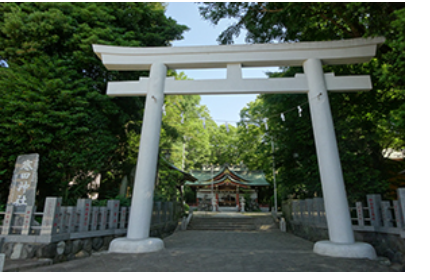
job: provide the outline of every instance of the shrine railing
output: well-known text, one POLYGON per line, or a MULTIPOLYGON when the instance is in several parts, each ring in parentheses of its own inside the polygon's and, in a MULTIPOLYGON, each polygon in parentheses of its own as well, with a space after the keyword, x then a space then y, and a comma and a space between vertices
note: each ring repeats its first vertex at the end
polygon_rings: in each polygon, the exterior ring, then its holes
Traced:
MULTIPOLYGON (((382 200, 380 195, 367 195, 367 207, 361 202, 356 202, 354 206, 350 207, 352 224, 353 230, 358 231, 379 232, 386 233, 397 234, 404 238, 405 236, 405 189, 403 188, 397 190, 398 196, 398 200, 390 201, 386 201, 382 200)), ((309 225, 323 228, 327 228, 327 224, 323 198, 311 198, 313 199, 295 200, 290 200, 282 206, 283 211, 290 223, 309 225)))
MULTIPOLYGON (((63 240, 93 237, 111 235, 118 235, 125 234, 127 230, 130 207, 121 207, 118 200, 111 200, 107 201, 107 207, 92 206, 92 199, 79 199, 76 206, 61 206, 61 198, 55 197, 46 198, 43 212, 35 212, 35 207, 31 206, 27 206, 24 211, 17 212, 14 206, 7 206, 5 212, 0 212, 0 238, 4 238, 6 242, 22 242, 49 243, 63 240), (36 221, 41 219, 41 223, 36 221)), ((180 206, 176 203, 172 202, 154 202, 151 220, 151 228, 164 225, 170 222, 177 221, 180 206)))

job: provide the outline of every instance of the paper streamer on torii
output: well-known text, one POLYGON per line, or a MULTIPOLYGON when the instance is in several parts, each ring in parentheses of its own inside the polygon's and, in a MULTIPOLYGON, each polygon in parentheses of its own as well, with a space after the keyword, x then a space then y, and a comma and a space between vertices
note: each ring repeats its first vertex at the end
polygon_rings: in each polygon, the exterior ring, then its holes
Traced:
POLYGON ((298 106, 297 106, 299 117, 302 117, 302 109, 300 105, 298 106))

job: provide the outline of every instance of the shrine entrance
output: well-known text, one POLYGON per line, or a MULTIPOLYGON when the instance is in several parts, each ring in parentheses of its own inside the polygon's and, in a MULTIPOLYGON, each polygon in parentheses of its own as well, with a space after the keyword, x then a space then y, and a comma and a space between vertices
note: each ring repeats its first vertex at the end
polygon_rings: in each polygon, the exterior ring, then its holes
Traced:
POLYGON ((219 195, 219 206, 222 207, 235 207, 236 205, 236 194, 231 191, 221 191, 219 195))
POLYGON ((196 191, 197 206, 199 210, 204 210, 210 207, 213 211, 224 210, 220 207, 230 207, 225 211, 243 212, 241 201, 247 196, 249 200, 248 203, 254 205, 258 203, 258 189, 265 187, 269 187, 270 185, 265 178, 264 172, 257 170, 249 170, 245 165, 241 164, 236 166, 226 164, 222 166, 212 167, 203 166, 202 170, 191 170, 190 174, 197 180, 192 182, 188 181, 184 185, 190 187, 196 191))
POLYGON ((164 96, 170 94, 182 95, 187 94, 239 94, 274 93, 278 94, 299 93, 307 94, 311 116, 327 220, 329 240, 317 242, 314 246, 314 252, 323 255, 338 257, 376 259, 376 254, 373 247, 366 243, 355 242, 337 145, 329 102, 328 92, 341 92, 371 90, 372 86, 370 76, 347 76, 337 77, 332 73, 323 73, 323 65, 353 64, 367 62, 375 56, 378 44, 382 44, 386 38, 374 38, 331 41, 269 44, 186 47, 152 47, 142 48, 93 45, 93 49, 108 70, 129 71, 150 70, 149 78, 143 76, 137 81, 126 81, 108 82, 107 94, 111 96, 147 96, 144 115, 128 230, 126 238, 118 238, 112 241, 109 251, 121 253, 137 253, 158 251, 164 248, 163 240, 149 237, 154 188, 164 96), (289 66, 303 66, 304 73, 291 78, 253 79, 242 79, 241 67, 287 67, 289 66), (175 80, 166 76, 168 69, 227 68, 227 78, 223 80, 175 80))

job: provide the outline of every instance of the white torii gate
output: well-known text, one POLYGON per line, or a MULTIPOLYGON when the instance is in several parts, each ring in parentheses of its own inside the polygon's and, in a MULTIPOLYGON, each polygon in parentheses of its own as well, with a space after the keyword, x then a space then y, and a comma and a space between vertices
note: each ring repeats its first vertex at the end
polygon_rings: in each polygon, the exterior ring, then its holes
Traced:
POLYGON ((93 45, 93 49, 108 70, 150 70, 149 78, 142 77, 137 81, 108 82, 107 94, 111 96, 147 96, 137 164, 137 173, 134 185, 127 237, 112 240, 109 252, 130 253, 152 252, 165 248, 162 239, 149 237, 153 198, 162 114, 162 108, 165 94, 199 94, 292 93, 307 93, 309 102, 325 206, 330 241, 320 241, 315 243, 314 252, 323 255, 338 257, 375 259, 376 255, 373 247, 367 243, 355 242, 333 124, 327 91, 357 91, 368 90, 372 88, 370 76, 352 76, 336 77, 333 73, 323 74, 322 64, 345 64, 362 63, 370 60, 376 53, 377 46, 386 40, 381 37, 367 39, 353 39, 337 41, 242 45, 186 47, 152 47, 142 48, 93 45), (298 74, 293 78, 255 79, 242 79, 241 67, 268 67, 270 66, 303 66, 305 74, 298 74), (227 68, 227 78, 223 80, 176 80, 166 77, 167 68, 174 69, 227 68))

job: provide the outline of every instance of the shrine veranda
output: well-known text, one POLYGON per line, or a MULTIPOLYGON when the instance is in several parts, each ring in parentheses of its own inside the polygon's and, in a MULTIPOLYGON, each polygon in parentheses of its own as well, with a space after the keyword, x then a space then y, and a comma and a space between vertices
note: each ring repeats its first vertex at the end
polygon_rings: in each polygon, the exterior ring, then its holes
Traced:
POLYGON ((375 56, 378 45, 384 43, 385 38, 378 37, 332 41, 242 45, 188 47, 124 47, 93 45, 93 49, 108 70, 129 71, 150 70, 149 78, 142 77, 137 81, 109 81, 106 93, 111 96, 149 96, 146 100, 132 200, 127 237, 116 239, 110 245, 110 252, 125 253, 137 253, 158 251, 164 248, 163 240, 149 237, 151 213, 152 209, 164 96, 170 94, 228 94, 273 93, 281 94, 296 93, 307 94, 308 98, 320 174, 329 235, 329 240, 318 241, 314 247, 314 253, 335 257, 376 259, 376 253, 370 244, 355 241, 351 223, 350 214, 328 96, 328 92, 343 92, 372 90, 371 76, 347 76, 337 77, 332 73, 323 73, 323 65, 355 64, 367 62, 375 56), (304 73, 291 78, 257 79, 242 79, 241 67, 267 67, 269 66, 303 66, 304 73), (178 81, 167 77, 167 69, 201 69, 203 68, 227 68, 227 78, 223 80, 178 81))

